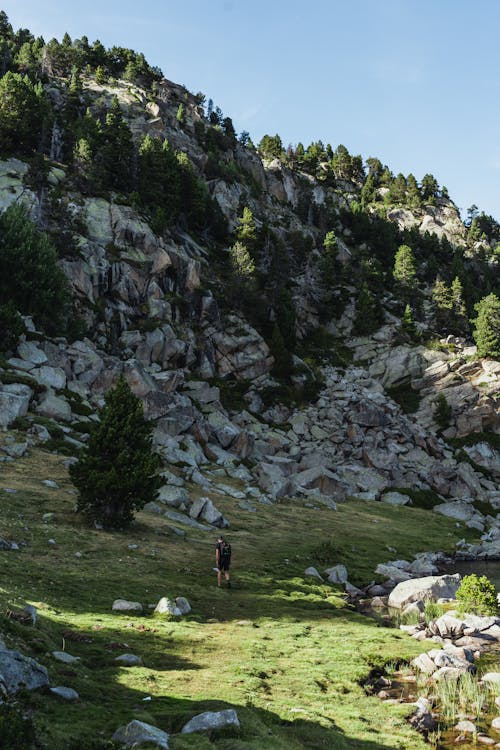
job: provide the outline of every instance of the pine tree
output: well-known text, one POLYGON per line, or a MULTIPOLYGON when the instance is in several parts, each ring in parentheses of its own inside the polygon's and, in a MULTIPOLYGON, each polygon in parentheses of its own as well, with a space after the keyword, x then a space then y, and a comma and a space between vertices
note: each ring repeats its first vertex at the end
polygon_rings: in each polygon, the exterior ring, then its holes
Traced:
POLYGON ((324 285, 328 289, 332 287, 338 275, 336 265, 338 253, 338 245, 336 236, 334 231, 329 231, 326 235, 323 243, 324 253, 320 260, 320 269, 324 285))
POLYGON ((158 456, 152 453, 151 425, 143 417, 142 403, 132 392, 124 379, 120 378, 116 386, 107 393, 104 405, 100 413, 100 422, 92 424, 88 442, 78 462, 70 468, 70 475, 79 493, 77 508, 88 520, 96 522, 107 528, 127 528, 133 520, 135 511, 139 510, 147 503, 154 500, 161 485, 161 479, 158 474, 160 463, 158 456))
POLYGON ((394 263, 393 275, 396 281, 400 283, 404 287, 410 287, 416 279, 416 267, 415 258, 412 249, 407 245, 401 245, 396 253, 394 263))
POLYGON ((233 271, 237 277, 244 279, 248 279, 255 273, 255 264, 246 247, 241 241, 236 241, 230 249, 230 258, 233 271))
POLYGON ((410 340, 415 342, 418 341, 419 337, 415 323, 411 306, 408 303, 405 308, 402 320, 401 327, 402 332, 408 336, 410 340))
POLYGON ((238 224, 236 230, 236 237, 239 242, 243 244, 250 255, 254 260, 256 259, 257 245, 258 240, 257 235, 257 230, 254 217, 251 209, 245 205, 242 216, 238 220, 238 224))
POLYGON ((11 301, 18 311, 25 315, 33 315, 36 323, 50 333, 61 333, 64 329, 64 320, 69 296, 66 277, 57 264, 57 257, 55 249, 45 233, 39 231, 30 219, 23 204, 14 203, 0 215, 0 305, 6 305, 11 301))
POLYGON ((500 299, 492 293, 482 299, 474 306, 478 316, 473 321, 474 325, 473 336, 477 345, 477 353, 479 357, 485 357, 500 358, 500 299))

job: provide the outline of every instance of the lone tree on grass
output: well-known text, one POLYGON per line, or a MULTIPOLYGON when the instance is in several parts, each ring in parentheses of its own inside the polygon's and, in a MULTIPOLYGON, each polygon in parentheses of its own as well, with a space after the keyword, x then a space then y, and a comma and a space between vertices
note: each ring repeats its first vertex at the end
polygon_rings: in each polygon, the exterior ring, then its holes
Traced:
POLYGON ((117 384, 105 397, 105 404, 100 413, 100 421, 92 426, 87 446, 79 461, 70 468, 70 475, 79 492, 77 509, 90 520, 101 524, 106 528, 127 528, 134 517, 134 512, 141 509, 145 504, 155 499, 161 482, 158 472, 160 463, 158 456, 151 451, 151 428, 143 415, 142 403, 132 392, 124 379, 120 378, 117 384))

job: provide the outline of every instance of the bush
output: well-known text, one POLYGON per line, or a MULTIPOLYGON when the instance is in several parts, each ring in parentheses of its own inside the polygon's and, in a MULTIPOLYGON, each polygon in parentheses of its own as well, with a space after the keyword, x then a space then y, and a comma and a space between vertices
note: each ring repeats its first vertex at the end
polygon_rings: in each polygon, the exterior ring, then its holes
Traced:
POLYGON ((136 510, 140 510, 145 504, 155 499, 162 480, 158 475, 159 457, 151 452, 151 427, 144 418, 141 401, 133 394, 125 380, 121 377, 116 386, 105 396, 105 404, 100 413, 100 421, 91 425, 89 431, 89 439, 79 461, 70 468, 70 475, 79 492, 77 509, 91 521, 98 522, 106 528, 124 528, 130 525, 136 510))
POLYGON ((475 573, 463 578, 456 595, 456 598, 459 603, 459 611, 461 614, 468 613, 482 615, 493 615, 498 613, 498 607, 497 594, 494 584, 485 576, 478 577, 475 573))
POLYGON ((433 414, 434 419, 436 423, 441 429, 445 429, 449 426, 452 413, 452 409, 444 394, 440 392, 435 401, 435 408, 433 414))
POLYGON ((15 349, 19 338, 25 330, 25 327, 21 317, 11 301, 4 305, 0 305, 0 351, 4 352, 15 349))

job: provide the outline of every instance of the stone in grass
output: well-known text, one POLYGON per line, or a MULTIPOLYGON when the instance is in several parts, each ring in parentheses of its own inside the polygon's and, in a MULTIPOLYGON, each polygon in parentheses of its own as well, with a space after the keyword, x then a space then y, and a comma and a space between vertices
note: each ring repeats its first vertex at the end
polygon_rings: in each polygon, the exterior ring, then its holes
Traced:
POLYGON ((58 489, 60 487, 59 486, 56 481, 48 479, 47 480, 43 480, 42 482, 46 487, 54 489, 58 489))
POLYGON ((176 606, 180 610, 182 615, 186 615, 190 613, 191 611, 191 607, 188 601, 185 597, 177 597, 175 601, 176 606))
POLYGON ((129 724, 119 727, 113 735, 112 740, 128 747, 137 747, 149 743, 163 750, 169 750, 169 735, 162 730, 154 726, 138 720, 132 720, 129 724))
POLYGON ((491 723, 492 728, 497 729, 495 730, 500 730, 500 717, 495 717, 492 721, 492 725, 491 723))
POLYGON ((486 682, 498 685, 500 685, 500 672, 491 672, 484 674, 481 679, 481 682, 486 682))
POLYGON ((345 566, 341 564, 338 564, 334 566, 326 569, 323 573, 327 576, 327 580, 331 583, 335 584, 340 583, 340 584, 345 583, 348 579, 348 575, 347 570, 345 566))
POLYGON ((65 700, 70 701, 75 701, 79 699, 79 693, 73 689, 63 686, 58 686, 50 688, 50 692, 55 695, 65 700))
POLYGON ((311 566, 312 567, 308 567, 304 572, 304 575, 307 576, 316 578, 320 580, 320 581, 324 581, 322 577, 316 568, 311 566))
POLYGON ((211 731, 221 729, 228 727, 233 727, 240 728, 240 723, 236 712, 233 708, 216 712, 205 712, 194 717, 184 725, 181 731, 183 733, 187 733, 207 731, 211 731))
POLYGON ((167 597, 162 597, 159 601, 154 610, 154 614, 164 615, 168 615, 178 617, 182 616, 182 612, 175 602, 171 600, 167 597))
POLYGON ((64 651, 52 651, 52 655, 56 660, 67 664, 71 664, 80 661, 80 657, 74 656, 64 651))
POLYGON ((116 599, 113 603, 112 610, 118 612, 135 612, 139 613, 143 611, 142 603, 130 601, 123 599, 116 599))
POLYGON ((32 690, 47 686, 49 682, 47 670, 34 659, 23 655, 17 651, 5 649, 0 649, 0 672, 2 689, 9 695, 13 695, 20 689, 32 690))
POLYGON ((126 653, 116 657, 114 661, 126 667, 138 666, 142 665, 142 661, 141 657, 133 654, 126 653))

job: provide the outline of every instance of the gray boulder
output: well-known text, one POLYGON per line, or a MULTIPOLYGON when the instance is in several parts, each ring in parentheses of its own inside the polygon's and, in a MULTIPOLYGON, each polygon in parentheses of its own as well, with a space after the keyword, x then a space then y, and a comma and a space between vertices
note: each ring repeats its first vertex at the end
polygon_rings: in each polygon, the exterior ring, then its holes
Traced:
POLYGON ((162 597, 159 601, 154 610, 154 614, 167 615, 178 617, 182 616, 183 613, 179 607, 178 607, 176 602, 171 600, 167 597, 162 597))
POLYGON ((180 610, 182 615, 186 615, 190 613, 191 611, 191 607, 188 601, 185 597, 177 597, 175 601, 176 606, 180 610))
POLYGON ((441 598, 454 599, 460 583, 460 574, 452 574, 454 575, 432 576, 402 581, 394 588, 389 597, 389 606, 396 608, 401 609, 413 601, 430 599, 435 601, 441 598))
POLYGON ((64 651, 52 651, 52 655, 56 660, 67 664, 71 664, 76 663, 80 661, 80 657, 76 657, 64 651))
POLYGON ((19 417, 26 416, 30 401, 33 395, 32 389, 28 386, 21 384, 9 384, 0 386, 0 427, 5 429, 19 417))
POLYGON ((322 577, 316 568, 311 566, 312 567, 308 567, 304 572, 304 575, 309 577, 313 577, 319 579, 320 581, 324 581, 322 577))
POLYGON ((21 359, 34 364, 35 365, 44 365, 48 360, 46 354, 33 342, 21 342, 18 347, 18 353, 21 359))
POLYGON ((67 421, 71 420, 72 414, 70 406, 66 399, 59 396, 56 396, 52 390, 48 390, 41 398, 39 404, 35 410, 40 415, 58 420, 67 421))
POLYGON ((0 684, 8 695, 12 695, 22 688, 29 690, 33 690, 38 688, 47 686, 49 682, 48 674, 46 668, 41 665, 33 658, 25 656, 18 652, 13 650, 2 649, 0 652, 0 684))
POLYGON ((118 743, 134 748, 145 744, 150 743, 163 750, 169 750, 169 735, 162 730, 154 726, 138 720, 134 720, 128 724, 118 728, 111 739, 118 743))
POLYGON ((218 730, 227 727, 234 727, 239 728, 240 724, 236 711, 233 709, 229 709, 216 712, 205 712, 194 717, 184 725, 181 731, 183 733, 187 733, 218 730))
POLYGON ((458 500, 452 502, 440 504, 433 508, 434 512, 438 513, 457 520, 467 522, 474 516, 476 511, 473 505, 462 500, 458 500))
POLYGON ((40 367, 32 370, 30 374, 40 385, 58 390, 65 388, 66 384, 66 375, 63 369, 57 367, 45 366, 40 367))
POLYGON ((143 610, 142 604, 138 602, 135 602, 123 599, 118 599, 113 602, 112 610, 116 612, 132 612, 141 613, 143 610))
POLYGON ((340 563, 325 570, 324 573, 327 577, 328 582, 335 584, 340 584, 348 582, 348 575, 347 570, 345 566, 340 563))
POLYGON ((411 498, 407 495, 394 491, 389 492, 385 493, 381 496, 381 501, 388 504, 396 506, 402 506, 406 505, 411 504, 411 498))

